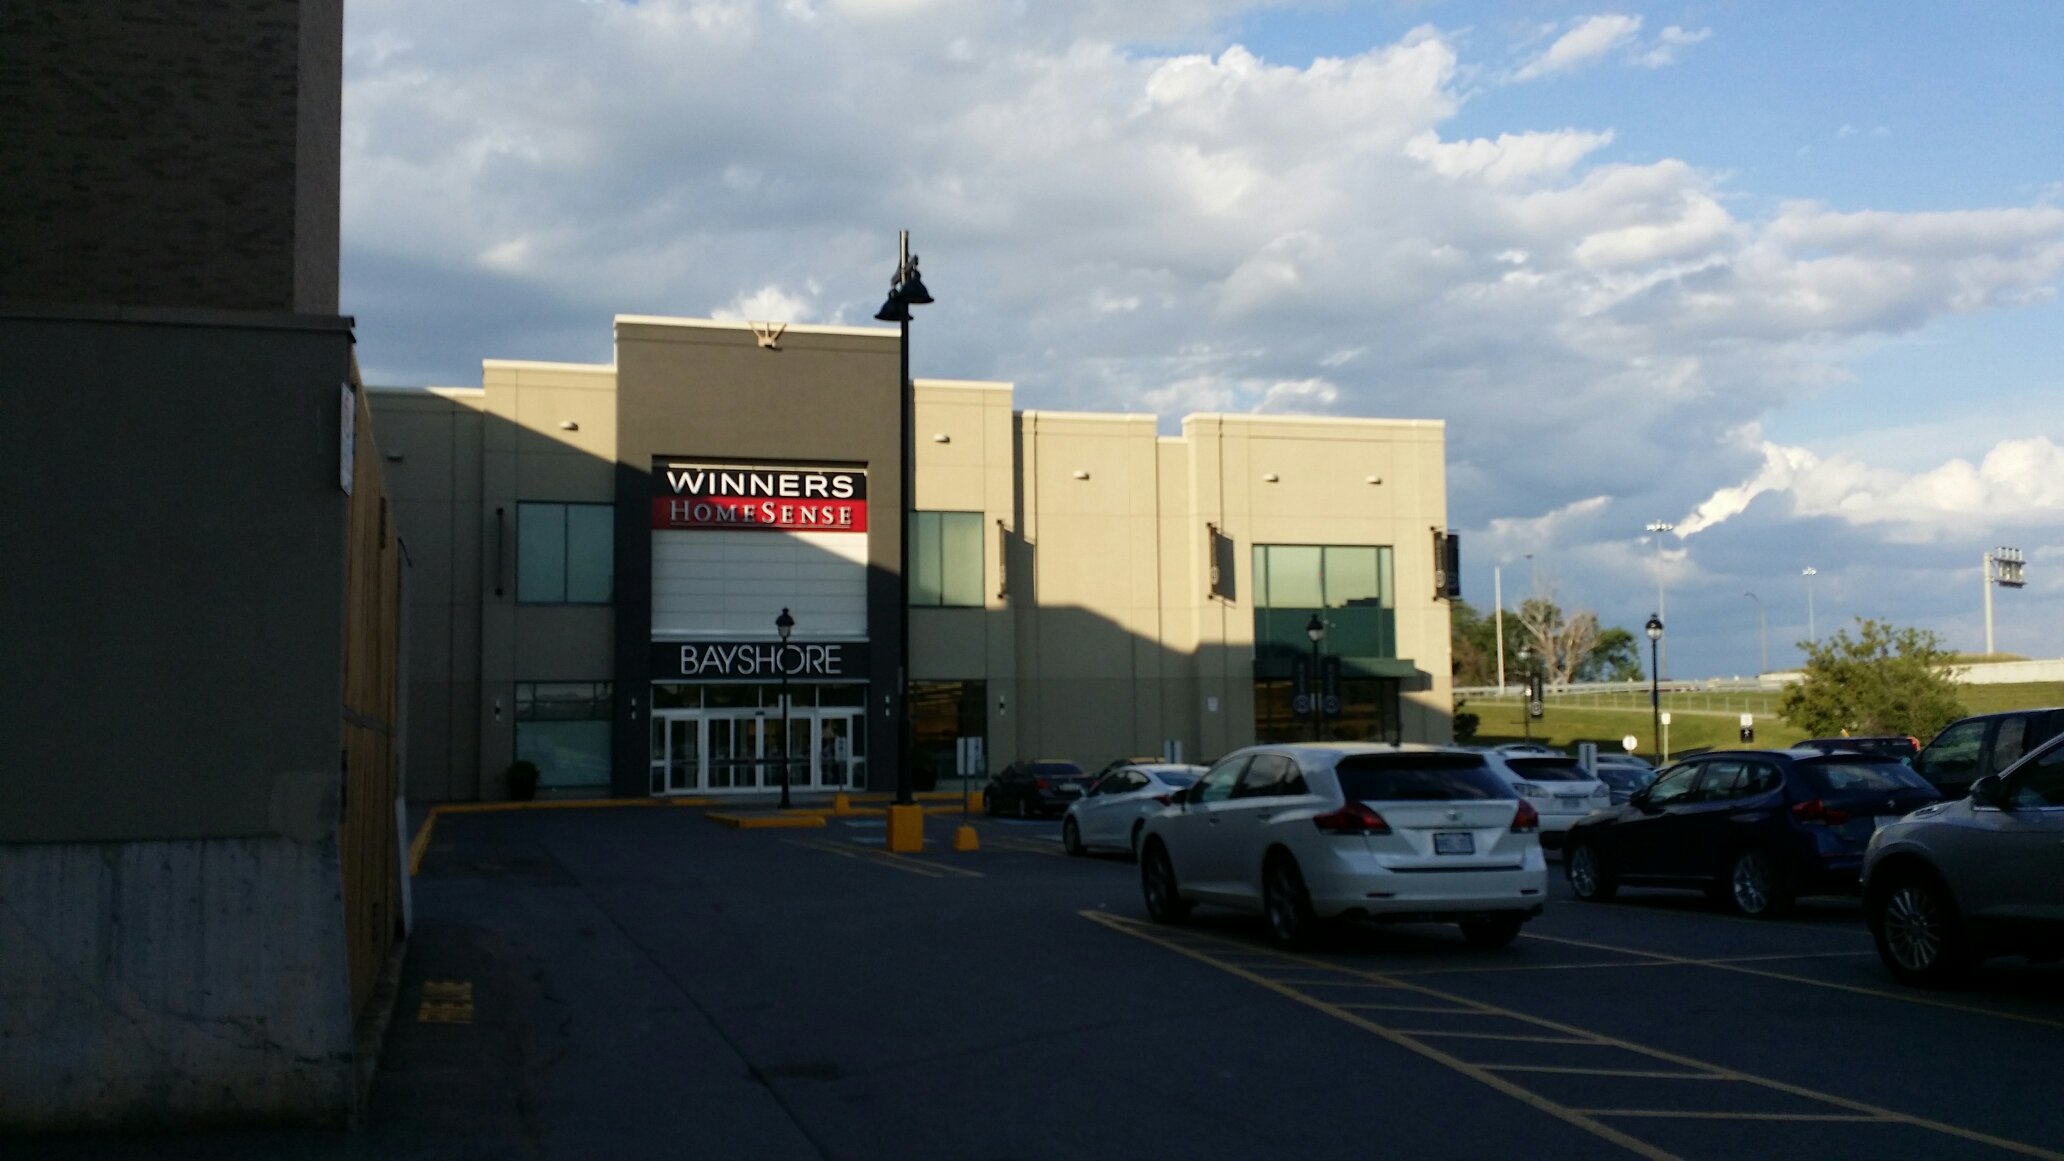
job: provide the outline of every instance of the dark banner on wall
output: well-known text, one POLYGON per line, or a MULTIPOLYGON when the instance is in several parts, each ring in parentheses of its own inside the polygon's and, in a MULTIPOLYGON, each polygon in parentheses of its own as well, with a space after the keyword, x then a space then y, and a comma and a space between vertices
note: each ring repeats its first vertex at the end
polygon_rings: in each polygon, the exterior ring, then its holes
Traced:
POLYGON ((695 642, 652 642, 652 679, 717 681, 776 680, 785 675, 792 680, 867 680, 870 644, 863 641, 829 642, 703 641, 695 642))
POLYGON ((668 464, 655 468, 656 485, 652 516, 654 529, 745 529, 867 532, 866 473, 858 471, 668 464))

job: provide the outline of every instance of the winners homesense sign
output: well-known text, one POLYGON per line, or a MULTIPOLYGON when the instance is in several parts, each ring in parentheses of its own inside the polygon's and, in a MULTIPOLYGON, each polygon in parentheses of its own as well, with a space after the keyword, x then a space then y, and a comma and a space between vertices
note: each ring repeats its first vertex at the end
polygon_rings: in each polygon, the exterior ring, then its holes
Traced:
POLYGON ((658 493, 653 500, 654 529, 714 529, 855 532, 867 532, 866 473, 859 471, 666 464, 656 469, 658 493))

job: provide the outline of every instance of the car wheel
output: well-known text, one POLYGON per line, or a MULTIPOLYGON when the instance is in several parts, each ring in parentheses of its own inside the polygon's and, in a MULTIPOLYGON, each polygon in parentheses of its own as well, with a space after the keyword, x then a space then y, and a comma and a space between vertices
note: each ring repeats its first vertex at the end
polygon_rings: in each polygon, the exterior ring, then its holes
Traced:
POLYGON ((1580 842, 1569 847, 1564 856, 1565 873, 1573 893, 1578 899, 1588 901, 1606 901, 1613 897, 1617 889, 1617 881, 1606 871, 1602 857, 1595 846, 1589 843, 1580 842))
POLYGON ((1131 852, 1135 862, 1139 858, 1141 838, 1143 833, 1144 821, 1140 820, 1135 822, 1131 832, 1130 841, 1131 852))
POLYGON ((1273 943, 1283 948, 1299 948, 1311 943, 1317 925, 1308 893, 1295 860, 1287 855, 1280 855, 1270 861, 1264 870, 1264 914, 1268 936, 1273 943))
POLYGON ((1958 917, 1947 891, 1931 876, 1911 872, 1894 880, 1888 889, 1873 890, 1867 905, 1867 915, 1880 957, 1894 977, 1904 984, 1923 987, 1946 987, 1958 982, 1970 964, 1958 932, 1958 917))
POLYGON ((1462 921, 1459 926, 1466 941, 1472 948, 1483 950, 1494 950, 1508 946, 1517 938, 1525 918, 1518 916, 1492 916, 1462 921))
POLYGON ((1157 924, 1172 924, 1181 922, 1190 912, 1190 904, 1181 897, 1173 867, 1165 848, 1157 842, 1148 846, 1143 852, 1141 867, 1143 894, 1150 919, 1157 924))
POLYGON ((1065 820, 1062 829, 1062 839, 1064 847, 1068 854, 1075 856, 1080 856, 1086 854, 1086 848, 1082 842, 1076 820, 1072 817, 1065 820))
POLYGON ((1790 903, 1790 896, 1779 869, 1770 856, 1760 851, 1745 851, 1736 858, 1728 874, 1728 899, 1736 910, 1746 916, 1762 918, 1778 914, 1790 903))

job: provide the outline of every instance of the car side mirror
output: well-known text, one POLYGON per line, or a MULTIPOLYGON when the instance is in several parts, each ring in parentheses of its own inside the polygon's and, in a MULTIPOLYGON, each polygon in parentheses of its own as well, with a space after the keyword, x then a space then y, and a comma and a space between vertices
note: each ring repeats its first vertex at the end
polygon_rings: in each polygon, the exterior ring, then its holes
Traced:
POLYGON ((2003 781, 1999 775, 1993 774, 1980 778, 1970 786, 1968 793, 1971 801, 1975 804, 1995 807, 2004 809, 2007 805, 2003 781))
POLYGON ((1649 796, 1649 790, 1646 786, 1632 792, 1628 798, 1628 804, 1643 808, 1647 807, 1649 796))

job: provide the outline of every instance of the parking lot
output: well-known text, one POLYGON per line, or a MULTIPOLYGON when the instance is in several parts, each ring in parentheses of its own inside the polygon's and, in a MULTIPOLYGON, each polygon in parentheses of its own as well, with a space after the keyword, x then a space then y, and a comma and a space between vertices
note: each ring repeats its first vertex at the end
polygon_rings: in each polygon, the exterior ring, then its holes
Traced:
MULTIPOLYGON (((951 852, 952 816, 930 818, 923 855, 887 854, 879 817, 833 819, 819 830, 732 830, 710 824, 693 808, 459 814, 441 819, 414 883, 418 925, 367 1128, 356 1134, 229 1134, 132 1145, 159 1156, 776 1157, 818 1158, 1341 1157, 2064 1157, 2064 1122, 2047 1081, 2064 1042, 2064 972, 2009 960, 1987 965, 1969 991, 1906 990, 1885 976, 1853 900, 1810 900, 1781 920, 1742 920, 1694 894, 1629 891, 1611 905, 1575 902, 1556 875, 1549 907, 1509 949, 1472 952, 1449 926, 1348 930, 1303 956, 1271 950, 1253 920, 1204 910, 1177 928, 1146 923, 1134 865, 1122 858, 1066 856, 1054 822, 975 818, 982 850, 951 852)), ((120 1142, 50 1142, 53 1156, 116 1155, 120 1142)))

